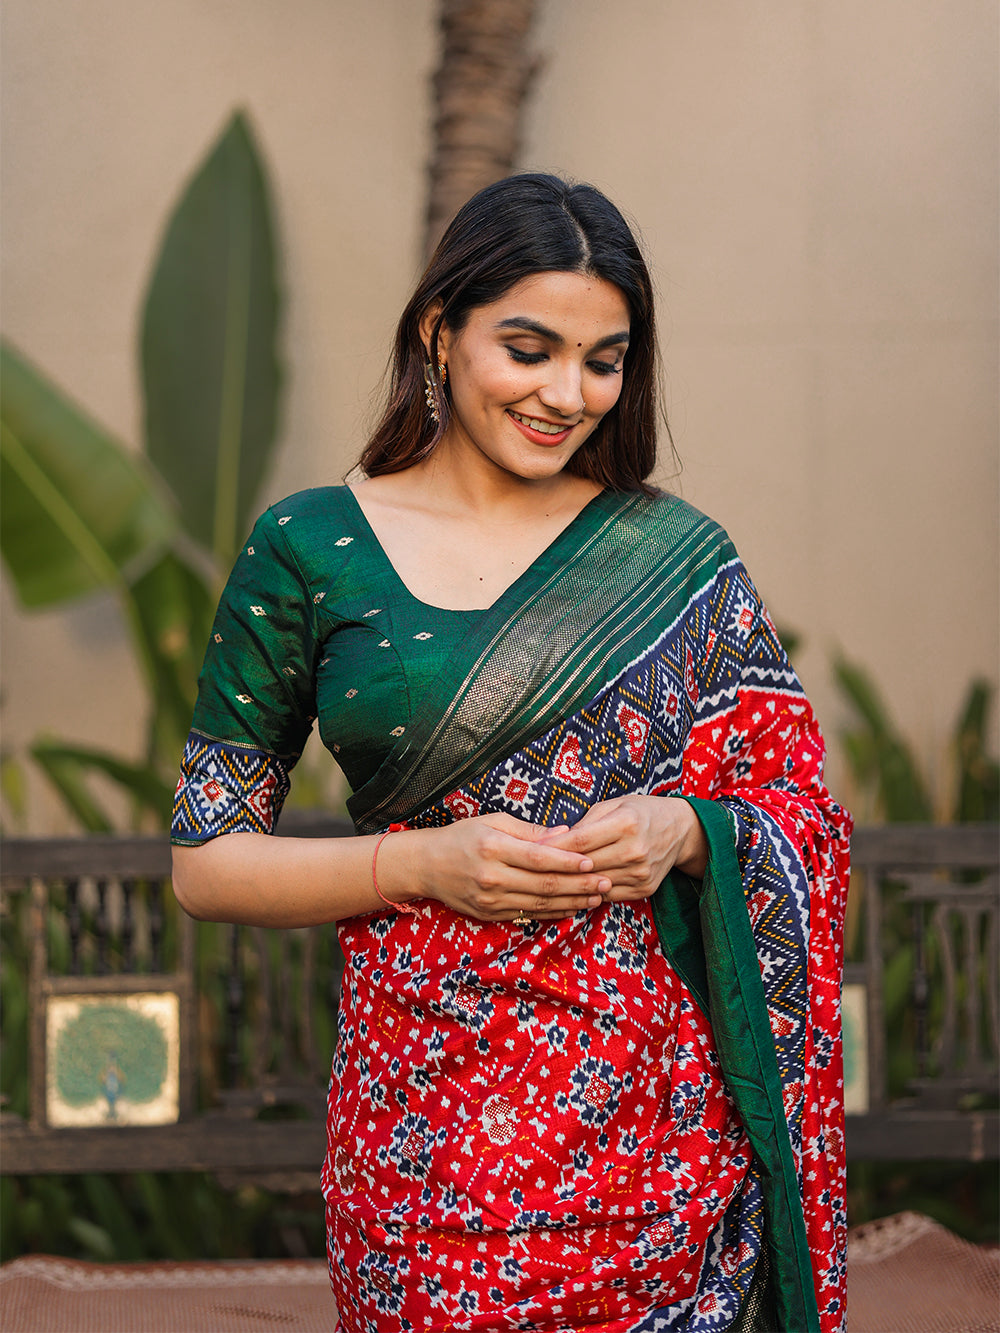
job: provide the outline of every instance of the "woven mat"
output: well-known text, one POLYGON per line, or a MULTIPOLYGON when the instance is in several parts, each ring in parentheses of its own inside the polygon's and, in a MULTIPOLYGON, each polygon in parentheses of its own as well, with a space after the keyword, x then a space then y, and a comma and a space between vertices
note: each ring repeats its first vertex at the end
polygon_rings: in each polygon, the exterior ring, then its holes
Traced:
POLYGON ((849 1333, 997 1333, 1000 1328, 1000 1249, 980 1247, 968 1243, 925 1216, 906 1212, 852 1230, 849 1240, 849 1333))
POLYGON ((95 1264, 46 1256, 27 1256, 0 1267, 0 1330, 4 1333, 258 1333, 331 1333, 338 1321, 325 1261, 274 1261, 197 1263, 95 1264))
MULTIPOLYGON (((11 1262, 0 1269, 0 1328, 3 1333, 265 1333, 332 1333, 337 1320, 324 1261, 265 1261, 246 1263, 103 1265, 34 1255, 11 1262)), ((1000 1250, 972 1246, 924 1216, 903 1213, 852 1231, 849 1252, 849 1333, 1000 1333, 1000 1250)))

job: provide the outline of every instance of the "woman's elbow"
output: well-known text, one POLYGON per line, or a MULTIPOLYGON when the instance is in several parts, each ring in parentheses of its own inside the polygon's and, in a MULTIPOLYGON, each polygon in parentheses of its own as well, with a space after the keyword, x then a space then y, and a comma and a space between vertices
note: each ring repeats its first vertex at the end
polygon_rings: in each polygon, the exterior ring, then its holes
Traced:
POLYGON ((204 921, 213 919, 209 898, 206 892, 206 878, 204 872, 204 861, 199 868, 197 857, 203 848, 174 846, 172 850, 172 886, 174 895, 182 909, 194 919, 204 921))

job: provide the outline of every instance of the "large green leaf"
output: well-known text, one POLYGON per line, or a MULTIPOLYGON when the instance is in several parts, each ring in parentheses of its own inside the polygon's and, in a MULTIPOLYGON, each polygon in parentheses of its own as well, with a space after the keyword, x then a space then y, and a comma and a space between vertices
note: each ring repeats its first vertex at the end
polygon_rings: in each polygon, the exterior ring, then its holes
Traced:
POLYGON ((139 638, 145 651, 147 675, 151 685, 150 756, 168 756, 175 762, 188 731, 197 692, 197 681, 214 614, 216 593, 206 578, 173 552, 168 552, 132 584, 131 591, 139 638))
POLYGON ((113 828, 110 817, 88 787, 87 776, 96 772, 103 775, 122 788, 137 806, 153 814, 162 828, 169 823, 173 789, 152 768, 127 762, 108 752, 84 746, 76 746, 38 740, 31 748, 31 753, 70 810, 89 832, 108 832, 113 828))
POLYGON ((972 682, 962 710, 956 736, 956 746, 959 768, 959 785, 955 815, 956 821, 997 821, 1000 817, 1000 765, 988 753, 988 721, 994 688, 986 680, 978 679, 972 682))
POLYGON ((860 725, 856 730, 843 732, 844 749, 856 779, 863 790, 874 785, 882 816, 890 822, 930 822, 933 816, 930 796, 910 749, 897 730, 871 678, 864 669, 841 658, 834 663, 835 677, 843 695, 856 712, 860 725))
POLYGON ((147 461, 131 453, 94 423, 58 389, 8 345, 0 347, 3 395, 0 410, 0 539, 3 555, 22 603, 30 607, 53 605, 101 587, 120 587, 124 570, 155 553, 176 531, 176 520, 157 488, 147 461))
POLYGON ((270 457, 277 422, 280 375, 276 352, 278 308, 271 206, 264 171, 245 117, 237 113, 193 178, 171 218, 146 299, 142 335, 147 451, 178 497, 187 531, 227 570, 249 525, 251 510, 270 457))
POLYGON ((87 833, 110 833, 114 826, 111 817, 89 789, 80 766, 74 761, 64 761, 59 755, 51 756, 47 754, 43 745, 32 747, 32 756, 61 798, 68 811, 87 833))

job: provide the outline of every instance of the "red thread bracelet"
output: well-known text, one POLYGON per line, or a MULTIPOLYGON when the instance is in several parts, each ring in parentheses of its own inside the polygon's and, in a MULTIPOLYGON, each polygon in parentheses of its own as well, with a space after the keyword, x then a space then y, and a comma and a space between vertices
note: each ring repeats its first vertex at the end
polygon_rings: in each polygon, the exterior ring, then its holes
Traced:
POLYGON ((419 909, 405 902, 394 902, 388 899, 382 892, 378 884, 376 872, 376 862, 379 849, 384 839, 391 833, 405 830, 406 825, 395 823, 390 825, 379 837, 374 848, 372 860, 372 879, 375 890, 379 897, 390 907, 396 910, 411 914, 419 914, 419 909))

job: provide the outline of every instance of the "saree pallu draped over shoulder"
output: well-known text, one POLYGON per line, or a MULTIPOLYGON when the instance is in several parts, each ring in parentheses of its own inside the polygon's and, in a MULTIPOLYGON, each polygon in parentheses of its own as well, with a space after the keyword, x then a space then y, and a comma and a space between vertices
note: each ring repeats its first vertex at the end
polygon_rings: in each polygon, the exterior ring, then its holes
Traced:
POLYGON ((340 924, 346 965, 329 1103, 329 1153, 324 1169, 331 1275, 344 1330, 678 1330, 757 1329, 831 1333, 845 1326, 846 1240, 839 1001, 850 820, 822 785, 823 745, 813 714, 754 588, 725 533, 678 498, 604 494, 469 631, 415 711, 393 751, 348 804, 359 832, 381 831, 392 821, 420 828, 499 810, 542 825, 573 824, 595 803, 630 793, 684 796, 699 815, 711 852, 703 881, 673 873, 649 902, 610 903, 566 921, 521 926, 478 923, 427 900, 415 916, 387 910, 340 924))

